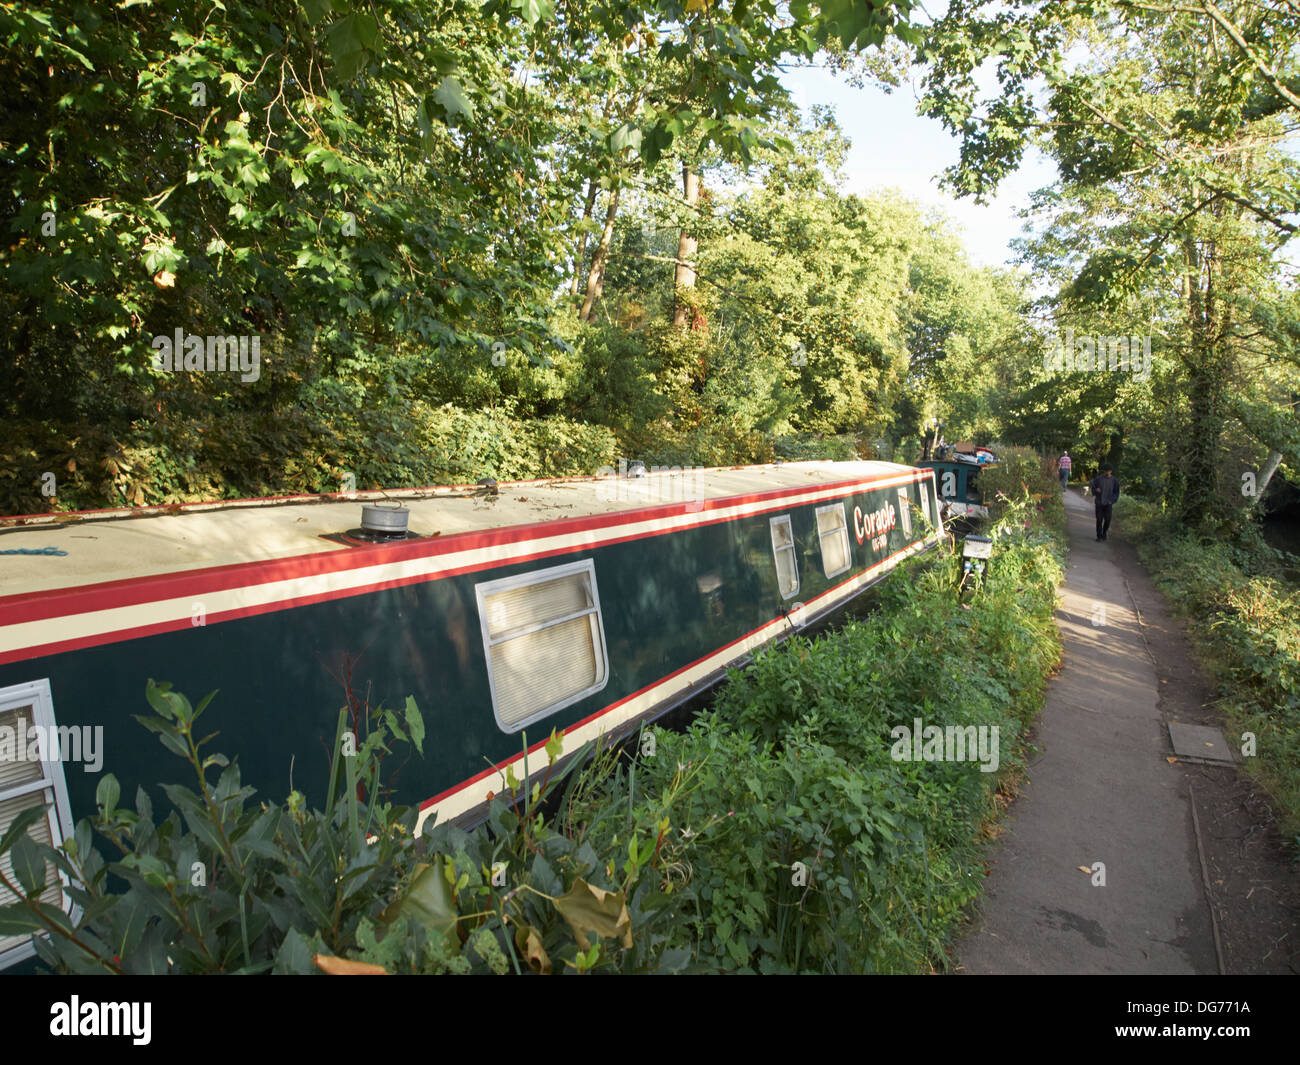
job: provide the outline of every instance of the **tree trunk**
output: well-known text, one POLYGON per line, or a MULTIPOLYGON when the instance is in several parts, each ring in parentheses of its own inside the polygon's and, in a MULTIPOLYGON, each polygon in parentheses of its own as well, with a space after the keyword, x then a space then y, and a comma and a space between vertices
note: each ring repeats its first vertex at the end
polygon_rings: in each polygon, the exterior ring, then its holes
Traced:
POLYGON ((616 184, 611 191, 601 238, 593 258, 593 262, 588 274, 585 298, 579 313, 580 320, 585 322, 591 320, 595 304, 601 294, 605 269, 612 241, 621 190, 616 184))
POLYGON ((1226 384, 1221 349, 1225 342, 1215 327, 1217 293, 1214 288, 1213 277, 1217 265, 1212 247, 1201 254, 1191 238, 1184 243, 1188 285, 1188 349, 1186 364, 1189 376, 1188 398, 1190 419, 1185 455, 1186 492, 1183 499, 1181 518, 1192 527, 1217 518, 1219 509, 1217 457, 1225 418, 1224 389, 1226 384))
MULTIPOLYGON (((673 324, 677 329, 685 329, 691 322, 691 306, 682 298, 685 290, 694 289, 696 278, 694 262, 698 249, 698 240, 684 227, 680 233, 675 274, 675 294, 673 324)), ((692 209, 697 205, 699 196, 699 175, 690 164, 684 162, 682 167, 685 204, 692 209)))
MULTIPOLYGON (((585 227, 580 227, 573 254, 573 272, 570 285, 570 294, 575 297, 579 290, 581 270, 587 238, 587 233, 585 227)), ((591 178, 588 183, 586 197, 581 222, 586 223, 592 216, 598 192, 598 184, 595 178, 591 178)))
POLYGON ((1281 452, 1271 451, 1258 477, 1254 502, 1254 506, 1260 506, 1270 481, 1281 463, 1284 456, 1281 452))

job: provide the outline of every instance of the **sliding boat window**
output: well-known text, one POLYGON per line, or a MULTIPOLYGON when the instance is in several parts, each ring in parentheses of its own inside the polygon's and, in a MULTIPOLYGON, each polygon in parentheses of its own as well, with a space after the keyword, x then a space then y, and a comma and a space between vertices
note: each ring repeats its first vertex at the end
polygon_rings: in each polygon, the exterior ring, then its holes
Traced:
POLYGON ((770 526, 779 590, 782 598, 789 598, 797 594, 799 587, 799 580, 795 547, 790 516, 783 515, 771 518, 770 526))
POLYGON ((908 490, 905 486, 898 489, 899 513, 902 528, 906 537, 910 538, 912 534, 912 516, 910 508, 908 490))
POLYGON ((849 569, 851 564, 851 557, 847 523, 843 502, 818 508, 816 512, 818 531, 825 575, 829 578, 849 569))
POLYGON ((608 660, 593 559, 572 563, 475 586, 486 653, 493 708, 498 724, 505 733, 517 731, 604 688, 609 678, 608 660))
MULTIPOLYGON (((46 805, 45 814, 28 827, 27 835, 37 842, 56 848, 71 831, 71 815, 60 757, 60 734, 54 723, 48 680, 0 689, 0 838, 4 835, 21 813, 46 805)), ((35 954, 30 934, 0 935, 0 970, 35 954)), ((70 905, 63 880, 53 865, 47 864, 41 902, 68 912, 70 905)), ((0 857, 0 870, 11 883, 15 883, 12 848, 0 857)), ((16 902, 16 896, 0 883, 0 907, 16 902)))

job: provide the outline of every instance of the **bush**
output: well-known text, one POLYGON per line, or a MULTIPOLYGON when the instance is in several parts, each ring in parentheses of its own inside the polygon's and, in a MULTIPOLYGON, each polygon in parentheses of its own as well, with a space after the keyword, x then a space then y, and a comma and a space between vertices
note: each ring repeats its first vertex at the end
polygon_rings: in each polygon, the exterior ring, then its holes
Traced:
POLYGON ((1028 500, 1042 516, 1037 518, 1044 526, 1063 538, 1065 534, 1065 517, 1062 490, 1051 459, 1041 457, 1031 449, 1023 446, 996 443, 990 448, 998 457, 997 464, 984 468, 980 474, 980 485, 986 500, 992 504, 991 513, 995 518, 1000 517, 1012 500, 1028 500))
POLYGON ((354 475, 358 489, 413 487, 476 481, 484 476, 507 481, 590 474, 617 461, 618 447, 613 430, 557 417, 521 419, 507 406, 482 412, 413 402, 398 411, 366 408, 336 417, 328 427, 304 411, 185 419, 177 414, 163 426, 143 426, 121 437, 90 425, 61 436, 37 426, 0 427, 0 450, 13 460, 0 468, 0 505, 9 513, 184 502, 211 499, 341 491, 345 473, 354 475), (41 496, 42 476, 51 465, 57 478, 55 498, 41 496))
POLYGON ((546 746, 546 778, 526 790, 510 777, 490 809, 488 823, 471 834, 443 825, 416 839, 413 831, 419 811, 387 802, 380 776, 381 754, 394 742, 423 747, 423 720, 409 698, 403 715, 381 710, 370 715, 370 730, 348 755, 346 710, 340 713, 330 787, 323 808, 311 809, 296 791, 282 804, 258 802, 225 755, 204 753, 193 731, 205 707, 152 682, 147 693, 156 717, 140 720, 191 767, 198 787, 163 786, 172 811, 160 822, 143 787, 137 792, 134 812, 118 808, 119 784, 108 774, 97 788, 98 812, 57 849, 37 843, 25 830, 44 813, 39 805, 21 813, 0 839, 0 855, 10 855, 12 873, 0 869, 0 884, 18 900, 0 907, 0 936, 45 932, 35 940, 40 960, 62 973, 293 973, 374 971, 438 973, 679 969, 690 960, 684 951, 670 949, 663 927, 673 921, 677 903, 667 822, 654 804, 641 804, 645 824, 628 814, 628 801, 592 801, 592 794, 626 795, 627 783, 610 758, 597 759, 569 787, 556 815, 548 822, 537 810, 566 778, 552 773, 562 746, 555 736, 546 746), (55 869, 70 878, 68 893, 82 911, 76 922, 39 898, 55 869), (107 863, 94 844, 96 831, 120 857, 107 863))
POLYGON ((852 434, 823 437, 808 434, 774 437, 773 447, 776 458, 786 461, 826 460, 837 461, 849 461, 858 459, 857 438, 852 434))
POLYGON ((1177 610, 1188 618, 1193 641, 1218 688, 1230 738, 1251 731, 1257 738, 1257 756, 1246 762, 1280 804, 1288 831, 1300 833, 1300 591, 1276 576, 1286 569, 1283 555, 1251 536, 1233 542, 1205 540, 1181 526, 1153 504, 1121 499, 1120 512, 1126 524, 1137 532, 1138 550, 1156 582, 1177 610))
POLYGON ((673 816, 697 837, 689 856, 696 893, 687 910, 693 933, 690 945, 702 966, 726 970, 849 972, 912 972, 943 960, 945 944, 983 876, 977 846, 999 776, 965 763, 893 761, 891 729, 921 718, 926 725, 998 727, 1002 770, 1013 769, 1060 649, 1053 615, 1062 567, 1060 542, 1027 517, 1034 505, 1022 497, 997 528, 993 583, 965 609, 956 602, 956 559, 919 560, 897 572, 880 592, 878 612, 814 640, 799 637, 759 653, 751 666, 733 673, 714 706, 683 736, 656 732, 657 753, 643 771, 656 788, 689 780, 673 816), (806 868, 806 881, 798 885, 795 861, 806 868))

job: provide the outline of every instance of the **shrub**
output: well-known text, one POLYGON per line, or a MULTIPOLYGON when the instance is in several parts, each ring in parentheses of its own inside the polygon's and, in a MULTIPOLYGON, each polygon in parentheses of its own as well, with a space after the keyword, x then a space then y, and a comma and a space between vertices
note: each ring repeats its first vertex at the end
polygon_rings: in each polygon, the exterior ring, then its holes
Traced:
POLYGON ((689 857, 696 893, 690 903, 691 947, 704 967, 761 971, 915 971, 944 958, 943 946, 983 877, 977 845, 998 777, 966 763, 893 761, 891 729, 920 717, 927 725, 998 726, 1003 768, 1014 765, 1060 649, 1053 615, 1062 566, 1060 541, 1025 517, 1034 505, 1022 497, 998 526, 993 583, 965 609, 956 602, 956 559, 917 560, 893 576, 880 593, 877 613, 814 640, 798 637, 758 653, 750 666, 734 672, 712 709, 682 737, 658 732, 656 757, 643 770, 658 788, 687 779, 673 817, 696 837, 689 857), (797 885, 795 862, 804 863, 807 880, 797 885))
POLYGON ((1300 591, 1279 579, 1287 560, 1252 536, 1232 541, 1205 540, 1168 517, 1156 505, 1121 499, 1122 518, 1136 533, 1140 552, 1155 581, 1178 611, 1188 617, 1193 641, 1218 688, 1230 736, 1251 732, 1257 737, 1257 756, 1247 762, 1280 804, 1288 830, 1300 833, 1300 591))
POLYGON ((773 439, 774 457, 786 461, 826 460, 837 461, 849 461, 858 459, 857 440, 854 434, 845 434, 823 437, 810 434, 802 434, 791 436, 780 436, 773 439))
POLYGON ((194 772, 198 787, 163 786, 173 810, 160 822, 143 787, 136 794, 134 812, 118 808, 119 783, 109 774, 98 785, 96 818, 82 820, 59 849, 37 844, 26 830, 44 811, 39 805, 20 814, 0 839, 0 853, 11 857, 12 874, 0 870, 0 884, 18 900, 0 907, 0 935, 47 933, 35 940, 41 961, 63 973, 307 973, 319 971, 472 972, 676 969, 688 963, 686 952, 670 949, 665 931, 677 906, 667 823, 653 803, 639 807, 648 822, 629 815, 625 781, 611 758, 597 759, 571 783, 559 811, 549 822, 538 809, 566 778, 552 773, 562 748, 558 737, 548 742, 546 778, 526 790, 511 778, 491 806, 487 825, 471 833, 440 825, 419 839, 413 835, 418 811, 389 804, 380 779, 380 754, 393 742, 423 746, 423 720, 409 698, 403 715, 377 710, 351 756, 345 753, 346 710, 340 713, 329 792, 322 808, 312 810, 296 791, 283 804, 254 802, 254 790, 242 785, 238 765, 220 754, 205 754, 193 730, 205 707, 152 682, 147 694, 156 716, 140 720, 194 772), (39 898, 56 869, 70 878, 69 896, 82 909, 77 921, 39 898), (118 861, 106 862, 95 845, 95 832, 119 854, 118 861), (591 795, 602 791, 621 800, 592 802, 591 795))

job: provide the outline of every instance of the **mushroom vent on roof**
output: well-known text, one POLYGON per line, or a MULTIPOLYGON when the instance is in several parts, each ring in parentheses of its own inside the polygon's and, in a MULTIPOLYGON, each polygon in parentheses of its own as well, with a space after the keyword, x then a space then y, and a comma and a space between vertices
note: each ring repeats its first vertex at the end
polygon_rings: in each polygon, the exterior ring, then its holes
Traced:
POLYGON ((403 505, 375 505, 365 504, 362 509, 361 527, 332 535, 326 538, 353 545, 395 542, 419 538, 408 531, 409 510, 403 505))
POLYGON ((407 531, 410 511, 402 505, 393 506, 371 505, 363 505, 361 528, 369 532, 398 537, 404 537, 407 531))

